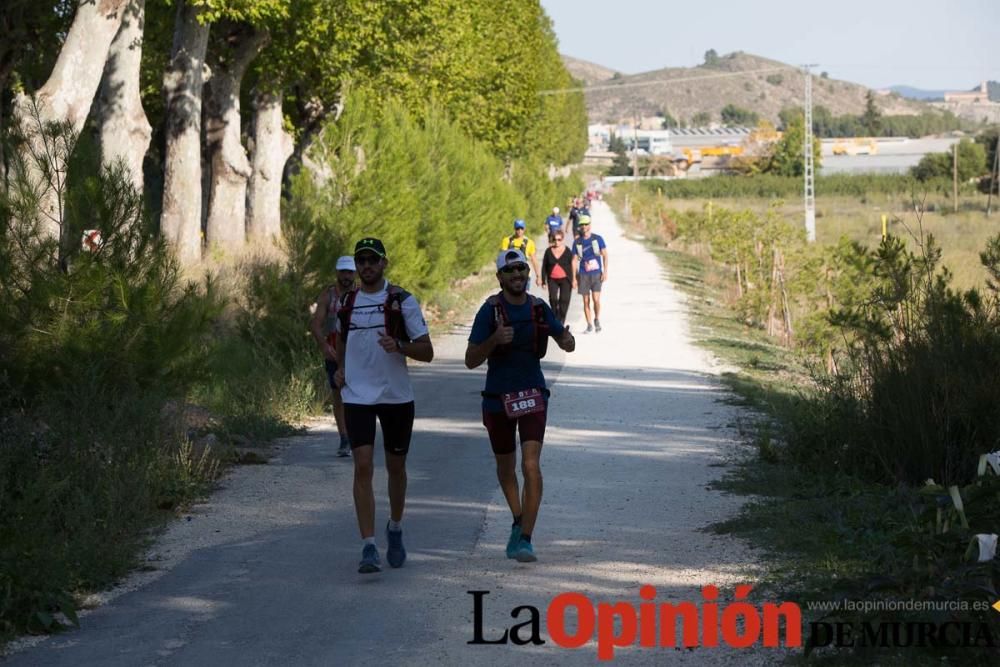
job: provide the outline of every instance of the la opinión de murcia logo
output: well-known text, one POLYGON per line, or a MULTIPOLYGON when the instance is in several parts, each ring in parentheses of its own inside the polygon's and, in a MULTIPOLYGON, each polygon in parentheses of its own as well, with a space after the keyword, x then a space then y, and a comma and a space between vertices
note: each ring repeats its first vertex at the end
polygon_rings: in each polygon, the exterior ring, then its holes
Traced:
MULTIPOLYGON (((601 661, 613 660, 616 649, 637 646, 641 648, 711 648, 723 646, 740 649, 761 646, 765 648, 802 648, 802 615, 800 606, 795 602, 766 603, 756 606, 746 601, 753 587, 749 585, 736 585, 733 601, 720 603, 718 586, 708 585, 701 588, 702 602, 656 602, 656 589, 649 584, 639 588, 639 601, 596 602, 579 592, 566 592, 554 596, 543 612, 549 641, 561 648, 578 649, 593 641, 597 648, 597 656, 601 661)), ((1000 644, 987 623, 953 620, 942 622, 884 621, 863 623, 815 621, 809 623, 811 646, 843 648, 862 646, 882 648, 931 647, 993 647, 1000 644)), ((534 605, 519 605, 510 611, 510 617, 518 622, 502 629, 485 630, 486 590, 469 590, 473 599, 473 638, 466 643, 473 645, 545 645, 542 635, 542 612, 534 605)), ((993 606, 1000 613, 1000 601, 993 606)))
MULTIPOLYGON (((784 647, 801 647, 801 609, 795 602, 765 603, 759 608, 745 601, 752 589, 750 585, 735 586, 735 601, 718 605, 719 589, 711 585, 701 588, 703 602, 655 603, 656 589, 648 584, 639 589, 640 602, 594 602, 582 593, 568 592, 556 595, 546 607, 545 624, 551 642, 562 648, 580 648, 596 638, 597 657, 602 660, 612 660, 615 649, 638 645, 643 648, 670 647, 716 647, 722 645, 737 648, 747 648, 762 641, 764 647, 779 647, 784 633, 784 647), (573 616, 576 620, 575 625, 566 621, 573 616), (678 621, 683 629, 678 638, 678 621)), ((468 591, 474 600, 473 639, 468 644, 490 644, 541 645, 546 643, 541 634, 541 613, 537 607, 526 605, 515 607, 510 613, 511 618, 522 621, 488 638, 484 626, 484 602, 489 590, 468 591)))

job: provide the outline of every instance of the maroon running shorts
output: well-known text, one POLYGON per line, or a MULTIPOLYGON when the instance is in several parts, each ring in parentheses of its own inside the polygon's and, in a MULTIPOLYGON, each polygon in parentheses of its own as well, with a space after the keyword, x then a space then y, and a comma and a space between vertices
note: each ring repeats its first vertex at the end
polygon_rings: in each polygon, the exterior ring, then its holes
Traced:
POLYGON ((546 425, 547 410, 512 419, 507 416, 505 412, 490 412, 483 410, 483 423, 488 432, 493 452, 497 455, 511 454, 516 451, 516 443, 515 430, 519 431, 522 444, 527 441, 543 442, 546 425))

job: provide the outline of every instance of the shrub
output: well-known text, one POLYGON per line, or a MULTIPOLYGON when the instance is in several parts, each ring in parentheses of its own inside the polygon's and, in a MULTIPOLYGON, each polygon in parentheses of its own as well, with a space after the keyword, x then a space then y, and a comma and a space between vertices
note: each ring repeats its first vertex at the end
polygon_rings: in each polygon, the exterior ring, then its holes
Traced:
POLYGON ((29 159, 15 149, 8 151, 10 188, 0 191, 0 389, 0 583, 0 637, 23 631, 47 631, 58 627, 57 611, 75 621, 75 591, 106 585, 126 571, 158 508, 169 508, 192 499, 215 473, 211 457, 203 452, 185 454, 182 436, 161 413, 168 398, 183 397, 190 385, 203 375, 212 322, 222 309, 211 281, 204 287, 184 283, 169 251, 156 237, 122 165, 102 169, 86 141, 78 143, 65 127, 48 127, 49 145, 76 145, 66 181, 35 185, 26 176, 29 159), (63 203, 57 223, 63 231, 63 244, 44 235, 38 225, 40 196, 52 186, 63 203), (76 244, 86 228, 101 230, 102 243, 88 253, 76 244))
POLYGON ((514 218, 525 218, 529 224, 529 233, 539 232, 550 207, 583 189, 579 178, 548 180, 543 165, 527 162, 502 163, 483 144, 470 140, 443 115, 431 112, 419 123, 393 101, 379 106, 357 96, 350 99, 339 121, 327 125, 311 150, 311 160, 329 170, 329 178, 305 171, 293 179, 293 196, 285 214, 290 224, 305 240, 306 270, 318 275, 330 275, 337 255, 352 251, 354 240, 369 234, 384 239, 391 260, 388 272, 392 279, 420 294, 442 289, 452 281, 486 264, 498 249, 501 236, 509 234, 514 218))
MULTIPOLYGON (((963 138, 959 143, 957 149, 957 179, 963 183, 985 174, 988 170, 986 159, 986 152, 983 146, 963 138)), ((953 176, 955 158, 951 151, 942 153, 933 153, 924 156, 916 166, 912 168, 912 174, 917 180, 928 181, 933 179, 950 180, 953 176)))
MULTIPOLYGON (((1000 440, 1000 417, 996 412, 1000 389, 983 371, 1000 363, 1000 302, 995 286, 986 293, 974 289, 960 294, 949 287, 949 271, 939 268, 940 252, 931 236, 925 240, 919 253, 908 251, 900 240, 890 237, 875 250, 865 252, 870 260, 869 297, 859 305, 834 312, 831 322, 851 335, 854 341, 847 353, 843 371, 830 382, 826 399, 831 407, 833 432, 842 440, 826 443, 843 469, 875 481, 919 484, 930 477, 944 485, 969 483, 975 475, 978 456, 994 449, 1000 440)), ((982 257, 991 275, 1000 275, 1000 237, 993 239, 982 257)))

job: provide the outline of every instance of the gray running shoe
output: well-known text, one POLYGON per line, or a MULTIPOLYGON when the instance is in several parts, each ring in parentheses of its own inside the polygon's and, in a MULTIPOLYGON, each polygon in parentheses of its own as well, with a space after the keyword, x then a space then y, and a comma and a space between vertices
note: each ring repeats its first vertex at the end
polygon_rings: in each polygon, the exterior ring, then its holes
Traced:
POLYGON ((377 573, 381 571, 379 554, 376 546, 372 544, 366 544, 363 549, 362 558, 359 564, 358 573, 365 574, 377 573))
POLYGON ((585 333, 590 333, 594 331, 593 327, 589 322, 584 332, 585 333))
POLYGON ((341 441, 337 453, 337 457, 350 457, 351 455, 350 443, 346 439, 341 441))
POLYGON ((602 328, 600 323, 598 319, 595 318, 594 323, 595 331, 597 332, 601 332, 602 328))

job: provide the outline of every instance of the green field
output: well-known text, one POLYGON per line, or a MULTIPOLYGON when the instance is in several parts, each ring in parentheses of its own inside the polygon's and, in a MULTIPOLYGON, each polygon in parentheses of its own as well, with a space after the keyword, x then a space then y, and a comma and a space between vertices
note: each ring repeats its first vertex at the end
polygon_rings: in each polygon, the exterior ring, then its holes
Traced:
MULTIPOLYGON (((922 234, 932 234, 943 250, 943 262, 954 274, 956 287, 965 288, 981 285, 987 276, 979 261, 979 253, 985 247, 987 239, 1000 233, 1000 204, 994 196, 992 216, 986 216, 987 195, 967 192, 959 196, 959 210, 955 214, 950 197, 934 191, 928 193, 868 194, 864 196, 826 195, 819 191, 816 197, 816 238, 819 243, 834 244, 843 236, 870 246, 878 245, 882 232, 882 214, 888 216, 888 233, 911 241, 922 234)), ((648 181, 639 189, 628 186, 619 186, 611 198, 623 207, 626 195, 631 202, 639 202, 643 211, 659 210, 669 217, 671 211, 699 210, 708 205, 735 210, 748 209, 760 213, 775 206, 788 221, 805 225, 802 198, 740 197, 686 198, 671 197, 648 181)), ((653 220, 645 220, 645 228, 656 237, 653 220)))
MULTIPOLYGON (((994 201, 992 217, 985 214, 986 195, 960 195, 958 212, 954 213, 949 199, 937 194, 930 194, 924 199, 922 216, 916 213, 913 198, 908 194, 889 195, 873 194, 862 198, 838 195, 825 196, 820 193, 816 198, 816 220, 817 242, 834 245, 842 236, 873 246, 881 239, 881 215, 887 215, 889 233, 909 240, 923 233, 933 235, 943 250, 943 262, 954 274, 954 286, 964 288, 982 284, 986 277, 979 261, 979 252, 984 248, 988 238, 1000 233, 1000 202, 994 201)), ((729 209, 750 209, 760 213, 775 205, 789 221, 798 222, 804 220, 802 199, 788 200, 757 198, 680 199, 651 193, 644 189, 639 191, 639 198, 648 198, 648 204, 668 211, 700 210, 708 204, 729 209)), ((614 195, 615 199, 636 196, 631 188, 621 187, 614 195)))

